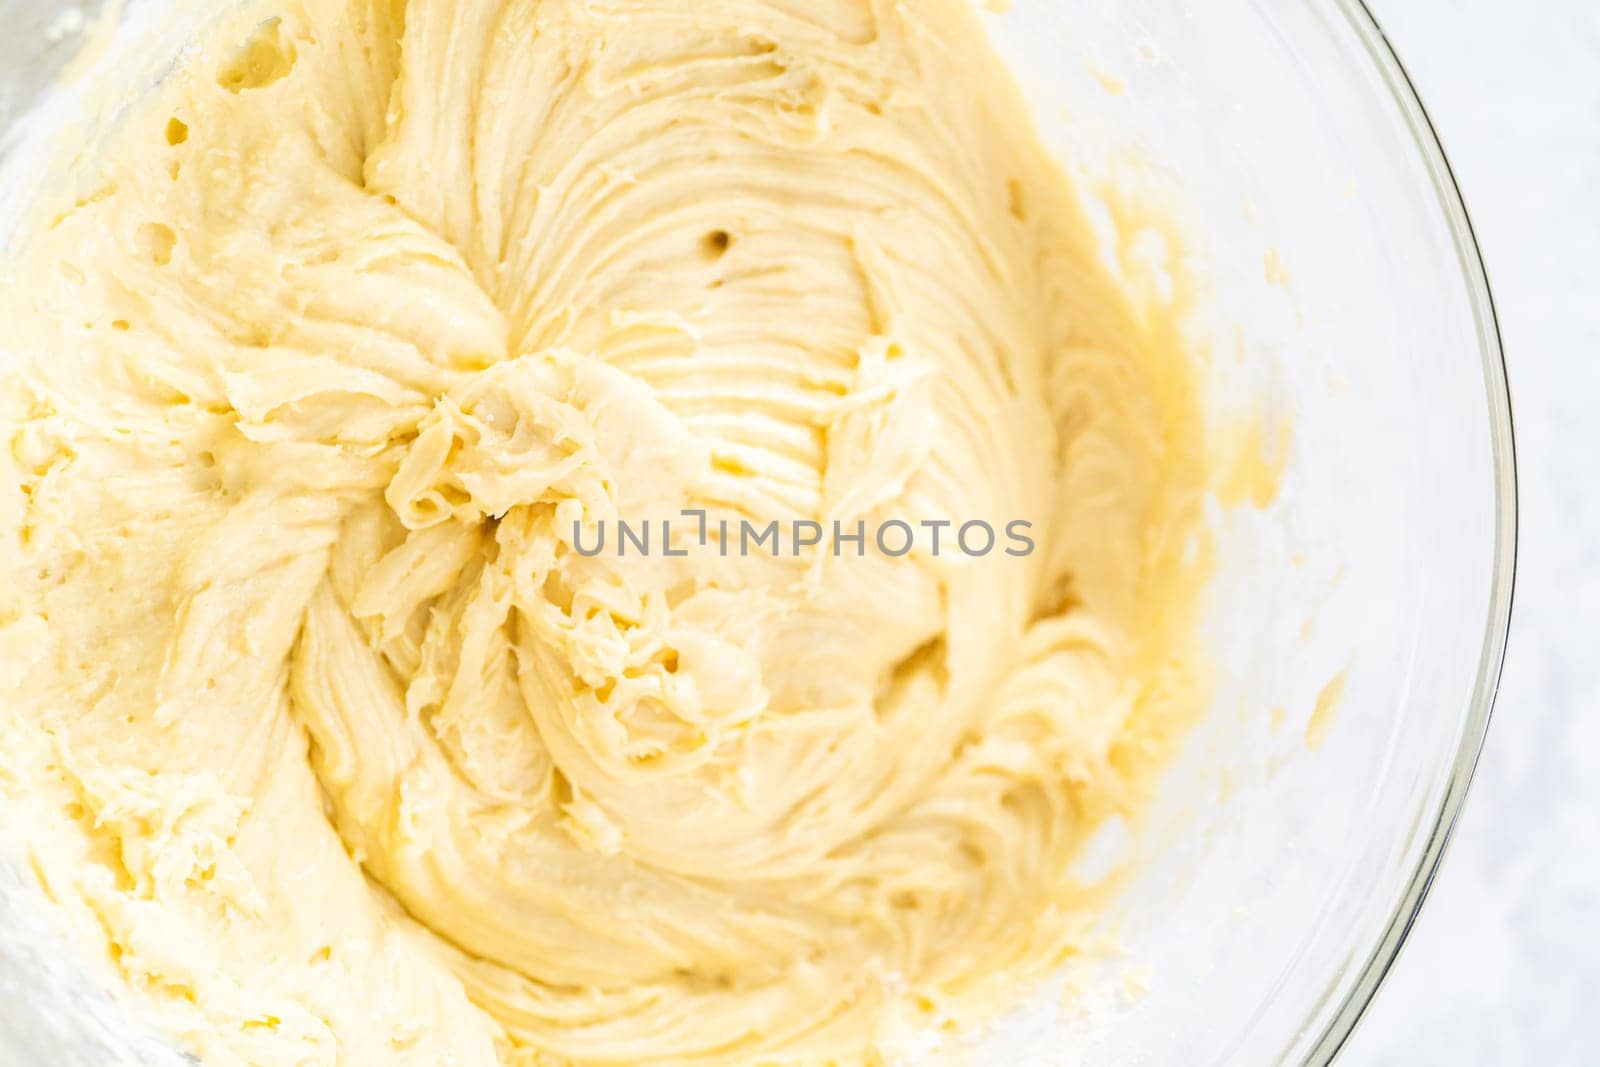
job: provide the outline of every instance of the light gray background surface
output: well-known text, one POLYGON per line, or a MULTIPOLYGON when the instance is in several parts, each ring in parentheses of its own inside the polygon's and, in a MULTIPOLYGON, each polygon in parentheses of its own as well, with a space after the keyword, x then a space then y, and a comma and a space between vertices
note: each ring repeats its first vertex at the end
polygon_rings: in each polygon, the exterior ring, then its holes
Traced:
POLYGON ((1465 195, 1487 260, 1507 348, 1518 443, 1522 509, 1519 579, 1508 662, 1489 739, 1465 815, 1420 923, 1340 1064, 1562 1065, 1600 1062, 1600 699, 1600 0, 1369 0, 1432 114, 1465 195))

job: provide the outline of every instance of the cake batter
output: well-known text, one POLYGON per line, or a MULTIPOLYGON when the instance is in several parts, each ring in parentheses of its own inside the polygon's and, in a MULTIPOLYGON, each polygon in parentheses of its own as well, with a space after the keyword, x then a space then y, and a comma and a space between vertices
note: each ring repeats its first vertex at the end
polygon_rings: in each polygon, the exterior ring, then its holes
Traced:
POLYGON ((210 1064, 869 1064, 988 1017, 1075 950, 1095 913, 1069 869, 1083 839, 1106 814, 1131 810, 1198 694, 1194 640, 1201 446, 1187 359, 1100 267, 1100 244, 963 0, 274 0, 218 17, 102 144, 82 145, 74 192, 41 200, 2 268, 0 344, 17 358, 0 387, 5 601, 0 606, 0 815, 77 941, 128 1003, 210 1064), (573 531, 684 512, 759 522, 1027 523, 1035 553, 866 552, 578 554, 573 531))

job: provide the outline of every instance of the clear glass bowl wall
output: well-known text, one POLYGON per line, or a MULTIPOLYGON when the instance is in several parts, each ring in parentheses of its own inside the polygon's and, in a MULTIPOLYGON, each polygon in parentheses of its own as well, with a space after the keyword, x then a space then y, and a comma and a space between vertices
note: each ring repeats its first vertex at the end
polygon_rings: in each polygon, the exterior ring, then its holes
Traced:
MULTIPOLYGON (((1058 988, 1047 988, 979 1042, 978 1063, 1324 1063, 1336 1053, 1380 983, 1420 905, 1462 802, 1488 718, 1507 631, 1514 555, 1515 497, 1510 415, 1492 304, 1465 212, 1427 119, 1371 18, 1357 0, 1083 0, 1019 3, 987 21, 1030 98, 1045 136, 1090 188, 1121 189, 1114 203, 1163 203, 1184 235, 1175 267, 1205 284, 1193 330, 1211 343, 1207 388, 1214 410, 1291 426, 1281 492, 1267 509, 1218 509, 1223 558, 1207 609, 1220 680, 1214 708, 1168 779, 1149 826, 1133 840, 1141 871, 1119 899, 1114 932, 1125 954, 1086 976, 1066 1012, 1058 988), (1306 740, 1319 696, 1338 678, 1344 693, 1317 722, 1306 740)), ((67 950, 39 916, 36 888, 10 858, 0 859, 0 1064, 182 1063, 82 979, 67 950)), ((0 0, 0 245, 30 180, 26 144, 48 121, 29 118, 99 32, 92 4, 78 20, 56 0, 0 0)), ((167 3, 132 0, 101 63, 123 63, 119 78, 154 80, 181 40, 181 23, 140 37, 139 24, 167 3)))

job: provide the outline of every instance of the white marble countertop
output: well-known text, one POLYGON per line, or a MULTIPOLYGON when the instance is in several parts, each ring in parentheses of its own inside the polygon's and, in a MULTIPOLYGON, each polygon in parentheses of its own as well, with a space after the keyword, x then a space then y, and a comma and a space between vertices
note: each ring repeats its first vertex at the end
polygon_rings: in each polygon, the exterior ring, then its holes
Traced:
POLYGON ((1423 915, 1386 986, 1342 1058, 1341 1064, 1559 1065, 1595 1063, 1600 1001, 1600 622, 1600 239, 1600 2, 1581 0, 1369 0, 1434 117, 1476 224, 1497 298, 1508 356, 1517 430, 1522 509, 1519 578, 1510 650, 1494 722, 1466 813, 1423 915))

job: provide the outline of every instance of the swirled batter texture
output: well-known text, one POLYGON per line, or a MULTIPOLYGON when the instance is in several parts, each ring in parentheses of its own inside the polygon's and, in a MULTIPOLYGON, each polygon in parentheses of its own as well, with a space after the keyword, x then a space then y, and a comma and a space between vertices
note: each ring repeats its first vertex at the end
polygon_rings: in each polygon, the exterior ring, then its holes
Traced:
POLYGON ((105 139, 81 146, 59 206, 48 196, 7 260, 0 334, 18 361, 3 389, 5 583, 0 767, 8 825, 68 922, 133 1002, 211 1064, 853 1064, 877 1062, 986 1012, 1071 953, 1091 916, 1069 867, 1096 819, 1132 805, 1189 693, 1198 447, 1184 360, 1099 267, 1100 242, 1042 149, 975 16, 954 0, 283 0, 216 21, 105 139), (691 509, 738 521, 1032 523, 1032 556, 935 551, 925 526, 912 553, 580 554, 574 532, 691 509))

